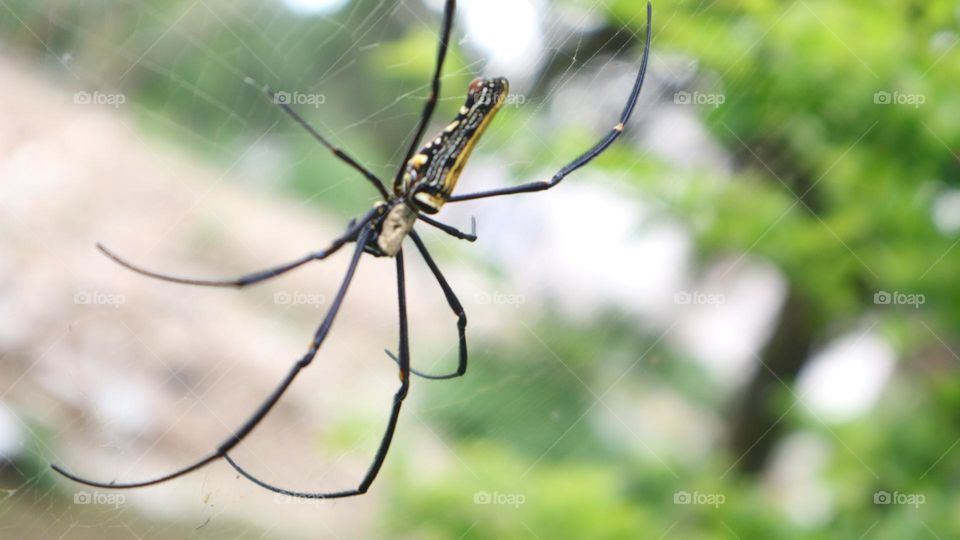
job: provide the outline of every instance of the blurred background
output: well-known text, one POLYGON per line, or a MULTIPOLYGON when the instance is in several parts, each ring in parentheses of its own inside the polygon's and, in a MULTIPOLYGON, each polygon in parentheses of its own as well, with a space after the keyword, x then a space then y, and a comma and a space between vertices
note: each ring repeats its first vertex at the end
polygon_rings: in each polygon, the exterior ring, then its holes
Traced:
MULTIPOLYGON (((650 70, 636 114, 623 139, 593 164, 549 192, 447 205, 440 218, 464 230, 475 216, 480 240, 470 245, 423 226, 421 232, 467 309, 470 365, 465 378, 442 382, 414 380, 386 466, 367 496, 331 502, 293 500, 261 490, 220 462, 175 482, 136 491, 92 490, 52 474, 51 461, 94 479, 128 481, 158 476, 206 454, 250 414, 303 351, 343 275, 347 253, 247 291, 198 289, 156 282, 117 267, 93 248, 98 241, 152 270, 204 277, 228 277, 287 261, 323 246, 374 202, 376 194, 360 176, 333 158, 244 80, 247 76, 287 93, 295 109, 383 178, 398 169, 429 88, 442 0, 0 0, 0 538, 342 538, 476 539, 631 538, 957 538, 960 531, 960 311, 960 93, 960 8, 948 0, 656 1, 650 70)), ((460 193, 546 178, 608 131, 624 104, 642 56, 645 12, 640 0, 461 0, 434 131, 450 121, 475 76, 508 76, 514 92, 460 179, 460 193)), ((374 455, 396 386, 396 368, 382 350, 397 347, 396 288, 392 262, 365 257, 329 340, 283 401, 234 455, 256 475, 293 490, 337 490, 356 486, 374 455)), ((408 249, 413 366, 436 373, 456 365, 456 320, 422 260, 408 249)))

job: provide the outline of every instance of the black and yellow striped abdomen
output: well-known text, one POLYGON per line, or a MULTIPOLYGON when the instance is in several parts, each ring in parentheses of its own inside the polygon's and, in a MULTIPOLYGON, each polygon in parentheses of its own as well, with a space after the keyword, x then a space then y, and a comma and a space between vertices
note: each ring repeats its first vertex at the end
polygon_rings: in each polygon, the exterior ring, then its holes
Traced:
POLYGON ((453 122, 440 134, 429 142, 407 162, 404 178, 404 192, 410 204, 424 213, 437 213, 451 195, 462 171, 477 142, 505 101, 509 91, 509 82, 503 78, 490 79, 477 79, 470 85, 466 101, 453 122))

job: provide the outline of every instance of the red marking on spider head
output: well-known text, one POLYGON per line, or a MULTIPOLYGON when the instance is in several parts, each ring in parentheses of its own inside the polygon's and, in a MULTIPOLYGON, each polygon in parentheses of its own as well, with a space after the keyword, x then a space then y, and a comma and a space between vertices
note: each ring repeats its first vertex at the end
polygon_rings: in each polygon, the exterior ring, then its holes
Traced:
POLYGON ((486 81, 482 78, 478 78, 471 83, 469 87, 469 93, 474 94, 480 92, 486 81))

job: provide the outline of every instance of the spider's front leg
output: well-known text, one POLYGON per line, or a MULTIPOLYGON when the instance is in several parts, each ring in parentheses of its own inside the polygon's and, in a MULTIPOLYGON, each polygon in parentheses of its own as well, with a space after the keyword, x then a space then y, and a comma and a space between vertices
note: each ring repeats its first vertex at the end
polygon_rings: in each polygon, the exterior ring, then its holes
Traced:
POLYGON ((456 228, 433 219, 421 213, 418 215, 418 219, 456 238, 474 243, 478 238, 476 234, 477 230, 475 217, 471 216, 471 231, 469 234, 461 231, 456 228))
MULTIPOLYGON (((425 373, 411 368, 410 372, 419 377, 432 380, 447 380, 462 376, 466 373, 468 362, 468 351, 465 332, 467 324, 467 319, 464 308, 437 265, 431 256, 422 240, 413 230, 409 236, 414 242, 441 288, 453 313, 457 316, 458 338, 459 349, 458 364, 456 371, 447 374, 437 375, 425 373)), ((399 365, 402 361, 387 349, 386 354, 399 365)))
MULTIPOLYGON (((69 472, 59 465, 51 465, 54 470, 64 476, 79 483, 94 487, 117 489, 127 489, 143 487, 159 484, 195 471, 221 458, 229 459, 228 452, 242 442, 263 420, 285 393, 301 371, 312 363, 329 332, 338 313, 355 274, 363 251, 363 246, 372 234, 369 224, 362 230, 345 276, 327 313, 314 335, 311 345, 305 354, 292 366, 282 381, 247 420, 218 446, 213 452, 191 464, 173 472, 151 480, 123 483, 92 481, 69 472)), ((401 346, 401 358, 407 358, 405 300, 401 304, 402 315, 401 326, 402 333, 401 346)), ((401 371, 410 364, 406 360, 401 363, 401 371)))
POLYGON ((400 370, 399 374, 401 383, 395 394, 389 420, 376 454, 366 474, 357 487, 353 489, 334 492, 306 492, 290 490, 278 487, 261 480, 248 472, 228 455, 223 455, 228 463, 247 479, 265 489, 288 496, 311 499, 330 499, 350 497, 365 494, 376 478, 385 460, 395 433, 402 404, 408 393, 410 376, 410 361, 404 266, 402 250, 396 256, 399 314, 399 344, 400 356, 398 360, 400 370))

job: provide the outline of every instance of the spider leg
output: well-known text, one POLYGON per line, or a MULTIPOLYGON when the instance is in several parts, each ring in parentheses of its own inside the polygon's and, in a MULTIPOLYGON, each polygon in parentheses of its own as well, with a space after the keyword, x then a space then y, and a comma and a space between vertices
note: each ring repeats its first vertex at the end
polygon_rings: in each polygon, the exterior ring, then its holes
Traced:
MULTIPOLYGON (((199 469, 220 458, 226 457, 227 452, 241 442, 266 416, 277 403, 299 373, 312 362, 327 335, 340 308, 349 286, 353 278, 366 242, 372 233, 371 229, 367 228, 361 234, 347 271, 333 303, 315 334, 311 345, 307 352, 296 362, 283 380, 245 423, 223 442, 219 446, 215 451, 194 463, 169 474, 150 480, 129 483, 99 482, 83 478, 73 474, 56 464, 50 465, 54 470, 64 476, 79 483, 94 487, 121 489, 138 488, 162 483, 187 474, 199 469)), ((406 349, 406 344, 401 340, 401 348, 406 349)))
MULTIPOLYGON (((437 265, 430 255, 425 245, 415 231, 411 231, 410 236, 441 287, 451 309, 458 318, 459 356, 458 366, 455 372, 439 375, 427 374, 411 368, 410 372, 424 379, 437 380, 446 380, 456 378, 466 374, 468 356, 465 331, 467 323, 466 315, 463 307, 437 265)), ((402 362, 387 349, 386 354, 397 363, 402 362)))
POLYGON ((456 0, 445 0, 444 15, 435 69, 431 82, 431 90, 423 109, 414 138, 412 139, 394 180, 394 193, 401 193, 405 166, 418 149, 436 107, 441 90, 441 81, 442 69, 447 55, 456 6, 456 0))
MULTIPOLYGON (((278 100, 278 95, 267 84, 259 88, 267 97, 313 137, 338 158, 362 174, 378 191, 385 200, 390 199, 384 184, 378 177, 352 157, 331 143, 289 105, 282 100, 278 100)), ((248 76, 244 81, 252 86, 257 87, 258 83, 248 76)))
POLYGON ((329 247, 323 250, 311 253, 294 261, 269 269, 245 275, 238 278, 225 280, 214 280, 183 278, 159 273, 141 268, 123 259, 101 244, 97 244, 97 248, 108 257, 127 269, 146 276, 164 281, 182 284, 211 287, 232 287, 241 288, 268 280, 288 272, 312 261, 321 260, 335 253, 347 243, 355 238, 362 228, 377 216, 379 209, 375 207, 362 217, 359 221, 353 220, 344 234, 333 241, 329 247))
POLYGON ((647 69, 650 49, 652 20, 652 6, 648 1, 647 8, 647 22, 644 52, 640 69, 628 101, 620 117, 619 123, 599 142, 595 146, 563 168, 549 180, 523 184, 516 186, 467 194, 451 196, 447 202, 456 202, 479 199, 497 196, 543 191, 554 187, 570 174, 584 166, 600 155, 615 141, 621 136, 634 110, 641 91, 647 69))
POLYGON ((453 227, 435 220, 423 214, 418 214, 418 218, 428 224, 454 237, 462 240, 466 240, 470 242, 475 242, 478 238, 476 234, 476 221, 475 217, 471 217, 471 233, 465 233, 453 227))
POLYGON ((408 328, 403 254, 401 250, 396 256, 398 289, 399 319, 400 334, 399 341, 400 357, 399 361, 401 385, 395 394, 389 420, 376 454, 367 472, 357 487, 353 489, 333 492, 304 492, 290 490, 278 487, 261 480, 245 470, 228 455, 223 455, 229 464, 248 480, 268 490, 288 496, 311 499, 329 499, 350 497, 366 493, 376 478, 383 464, 391 444, 396 428, 402 404, 408 392, 410 373, 408 328))

